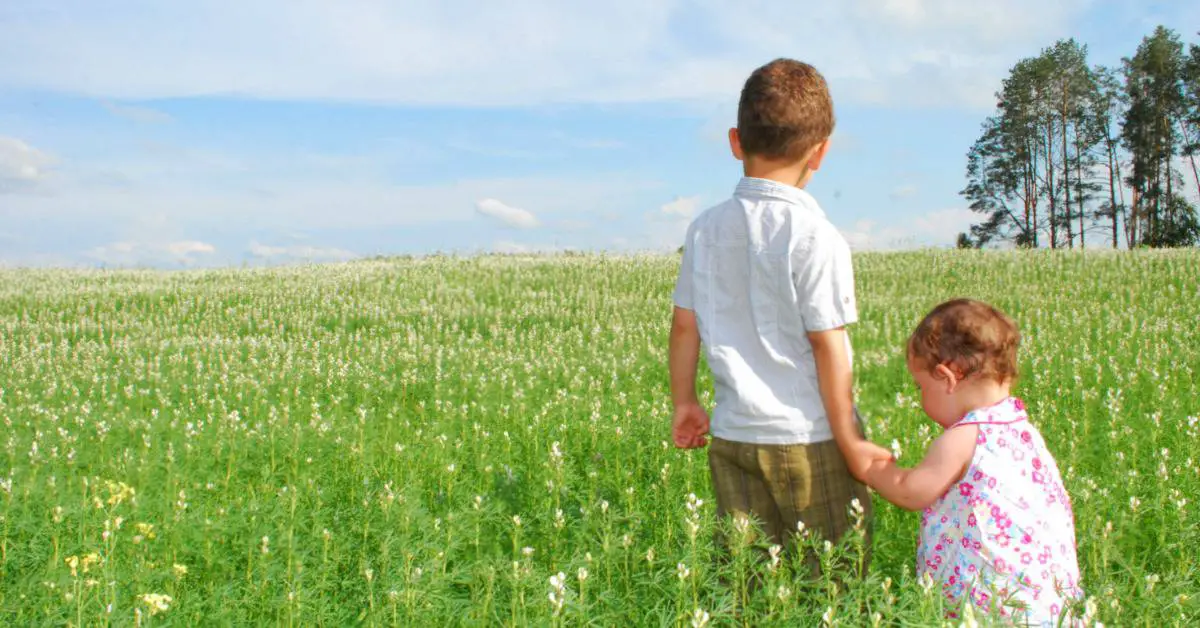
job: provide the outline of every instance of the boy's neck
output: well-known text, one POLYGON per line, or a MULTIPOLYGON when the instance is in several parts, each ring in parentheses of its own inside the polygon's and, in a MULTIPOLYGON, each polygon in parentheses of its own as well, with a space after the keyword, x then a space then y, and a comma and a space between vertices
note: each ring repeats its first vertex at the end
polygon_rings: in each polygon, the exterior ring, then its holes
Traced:
POLYGON ((748 157, 743 160, 743 168, 744 176, 774 181, 785 185, 803 189, 811 179, 813 172, 809 170, 805 161, 775 160, 758 157, 748 157))

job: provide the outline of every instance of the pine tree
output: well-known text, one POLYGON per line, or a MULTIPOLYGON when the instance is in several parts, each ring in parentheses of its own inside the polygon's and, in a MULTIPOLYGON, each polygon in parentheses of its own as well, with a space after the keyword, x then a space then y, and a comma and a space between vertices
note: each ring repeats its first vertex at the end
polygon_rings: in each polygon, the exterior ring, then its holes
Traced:
POLYGON ((1096 78, 1097 89, 1092 104, 1093 109, 1091 117, 1103 156, 1108 190, 1108 201, 1098 209, 1097 216, 1110 218, 1112 248, 1119 248, 1120 229, 1119 222, 1124 219, 1125 206, 1121 172, 1121 160, 1119 130, 1119 120, 1123 114, 1124 100, 1124 93, 1117 70, 1098 66, 1093 73, 1096 78))
POLYGON ((1144 38, 1133 57, 1124 60, 1127 97, 1129 104, 1122 130, 1124 143, 1132 158, 1132 170, 1127 181, 1134 194, 1130 245, 1169 246, 1181 244, 1174 239, 1186 233, 1176 223, 1187 219, 1187 204, 1175 203, 1175 183, 1180 178, 1173 167, 1173 158, 1179 153, 1180 141, 1177 124, 1184 114, 1183 77, 1183 45, 1174 31, 1158 26, 1153 34, 1144 38))

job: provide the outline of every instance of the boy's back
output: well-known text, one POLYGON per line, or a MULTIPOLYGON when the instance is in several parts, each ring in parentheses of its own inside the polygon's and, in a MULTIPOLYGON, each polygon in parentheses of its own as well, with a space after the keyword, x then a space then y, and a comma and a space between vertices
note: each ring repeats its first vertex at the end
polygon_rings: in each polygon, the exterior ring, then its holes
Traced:
POLYGON ((716 398, 712 428, 712 435, 732 441, 765 444, 815 443, 833 438, 821 398, 817 373, 807 332, 834 329, 857 321, 849 247, 808 192, 769 180, 746 177, 738 185, 732 198, 702 213, 689 228, 674 299, 677 305, 694 311, 714 379, 716 398))
POLYGON ((849 343, 844 327, 857 319, 849 247, 804 188, 825 157, 834 124, 832 102, 824 78, 810 65, 781 58, 755 70, 745 84, 739 103, 737 128, 729 130, 733 155, 742 162, 744 176, 731 199, 701 214, 689 229, 676 288, 669 361, 674 414, 671 433, 678 447, 702 447, 712 431, 709 463, 719 514, 752 514, 775 543, 787 543, 799 523, 833 542, 852 526, 850 511, 856 509, 870 539, 871 506, 866 487, 856 480, 876 458, 890 458, 890 452, 864 440, 854 412, 849 343), (696 398, 696 365, 703 346, 715 379, 716 404, 714 422, 696 398))

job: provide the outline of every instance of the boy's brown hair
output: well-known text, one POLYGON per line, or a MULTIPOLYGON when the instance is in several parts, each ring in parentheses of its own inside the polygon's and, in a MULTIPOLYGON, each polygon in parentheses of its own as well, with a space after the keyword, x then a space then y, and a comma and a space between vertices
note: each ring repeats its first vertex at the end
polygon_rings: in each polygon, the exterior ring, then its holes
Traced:
POLYGON ((923 368, 931 369, 940 364, 948 364, 965 378, 973 374, 1003 382, 1014 381, 1018 375, 1017 360, 1020 333, 1012 319, 989 304, 970 299, 954 299, 938 305, 921 321, 908 341, 908 355, 923 368))
POLYGON ((812 65, 791 59, 780 58, 756 69, 744 84, 739 101, 737 130, 744 154, 774 159, 786 158, 801 159, 814 147, 832 135, 835 123, 832 100, 825 79, 812 65))

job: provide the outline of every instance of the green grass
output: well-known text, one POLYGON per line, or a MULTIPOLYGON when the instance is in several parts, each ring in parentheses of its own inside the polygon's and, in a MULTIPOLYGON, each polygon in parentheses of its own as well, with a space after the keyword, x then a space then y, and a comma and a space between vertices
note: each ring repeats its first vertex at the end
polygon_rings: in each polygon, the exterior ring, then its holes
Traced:
MULTIPOLYGON (((324 266, 186 273, 0 270, 0 625, 693 625, 707 613, 711 625, 820 625, 937 625, 943 611, 912 575, 919 517, 877 501, 874 563, 865 581, 796 577, 787 557, 777 567, 747 545, 721 561, 711 542, 715 523, 705 454, 669 448, 666 339, 676 258, 567 256, 379 261, 324 266), (167 610, 155 612, 149 594, 169 595, 167 610)), ((1200 253, 925 252, 856 257, 861 322, 852 328, 858 400, 875 441, 900 441, 905 465, 917 462, 934 429, 920 413, 903 362, 903 341, 924 312, 943 299, 965 295, 991 301, 1015 317, 1024 332, 1019 389, 1063 470, 1075 509, 1083 583, 1105 625, 1188 626, 1200 618, 1200 511, 1200 377, 1200 253)), ((855 557, 854 537, 826 559, 855 557)))

